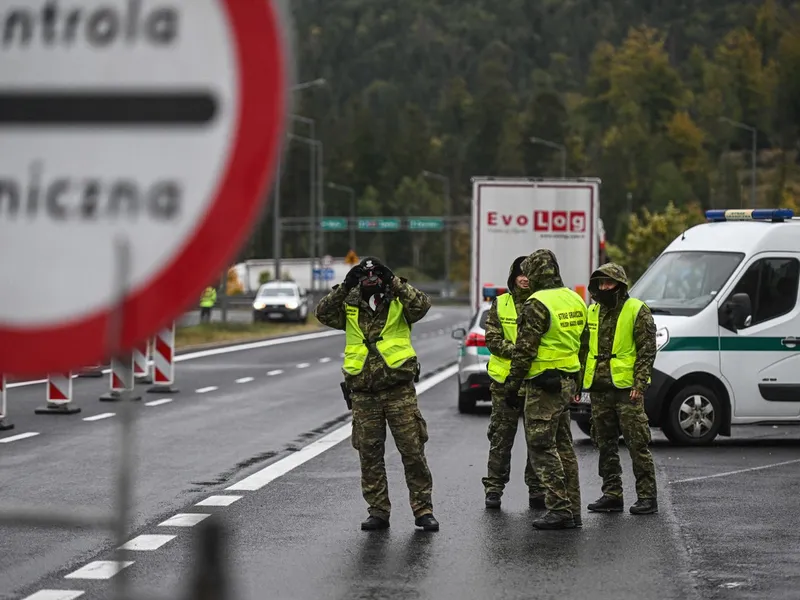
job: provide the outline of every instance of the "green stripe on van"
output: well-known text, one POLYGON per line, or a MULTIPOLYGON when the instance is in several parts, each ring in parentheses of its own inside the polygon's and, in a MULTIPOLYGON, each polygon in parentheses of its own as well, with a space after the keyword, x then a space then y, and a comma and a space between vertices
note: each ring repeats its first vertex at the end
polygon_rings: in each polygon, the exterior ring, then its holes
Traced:
POLYGON ((713 337, 674 337, 660 350, 664 352, 687 351, 778 351, 786 352, 800 351, 800 345, 793 348, 787 347, 781 343, 782 337, 727 337, 723 338, 713 337))

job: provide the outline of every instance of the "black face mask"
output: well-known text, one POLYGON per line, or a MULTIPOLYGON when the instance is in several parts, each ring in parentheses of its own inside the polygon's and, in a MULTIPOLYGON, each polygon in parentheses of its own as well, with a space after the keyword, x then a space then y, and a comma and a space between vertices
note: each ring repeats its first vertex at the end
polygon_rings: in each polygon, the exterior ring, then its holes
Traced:
POLYGON ((612 288, 614 289, 602 290, 598 290, 593 294, 598 303, 608 308, 612 308, 616 306, 617 300, 618 288, 612 288))

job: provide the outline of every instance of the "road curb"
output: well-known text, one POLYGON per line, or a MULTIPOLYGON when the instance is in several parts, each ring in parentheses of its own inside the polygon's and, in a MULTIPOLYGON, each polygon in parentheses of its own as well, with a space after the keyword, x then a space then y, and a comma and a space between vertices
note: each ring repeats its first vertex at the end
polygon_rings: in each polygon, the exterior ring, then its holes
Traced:
POLYGON ((237 340, 230 340, 223 342, 212 342, 205 344, 198 344, 180 347, 176 352, 176 356, 179 356, 201 350, 210 350, 251 343, 256 343, 264 341, 282 339, 317 333, 327 330, 326 326, 313 329, 300 333, 280 334, 272 336, 267 336, 255 338, 248 338, 237 340))

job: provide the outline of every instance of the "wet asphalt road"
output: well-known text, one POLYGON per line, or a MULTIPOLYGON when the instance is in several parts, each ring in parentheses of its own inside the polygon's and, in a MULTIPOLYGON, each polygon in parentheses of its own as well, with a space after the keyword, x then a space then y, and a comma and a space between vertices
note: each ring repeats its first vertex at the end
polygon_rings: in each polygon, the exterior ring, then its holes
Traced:
MULTIPOLYGON (((745 473, 729 473, 798 459, 800 429, 747 428, 709 448, 681 449, 668 446, 659 433, 653 434, 661 494, 659 516, 585 515, 583 531, 535 532, 522 481, 521 436, 502 512, 485 511, 480 480, 485 472, 487 411, 467 416, 456 413, 456 385, 453 376, 431 387, 437 376, 421 383, 420 405, 429 425, 428 457, 434 476, 434 503, 443 530, 433 535, 415 531, 402 476, 402 466, 390 438, 387 459, 394 512, 390 531, 369 534, 358 530, 366 509, 360 496, 358 461, 348 439, 321 447, 319 455, 254 491, 229 491, 225 488, 249 476, 276 469, 348 423, 338 386, 342 336, 184 361, 178 365, 178 383, 183 391, 170 404, 137 407, 139 460, 132 537, 156 535, 176 536, 154 551, 129 551, 125 559, 135 562, 125 570, 135 591, 176 598, 193 563, 193 528, 157 526, 177 513, 211 514, 223 520, 230 534, 229 575, 239 599, 376 598, 418 599, 549 598, 647 599, 694 598, 797 598, 800 552, 796 503, 799 462, 745 473), (229 506, 194 506, 211 495, 240 496, 229 506)), ((18 429, 0 435, 0 439, 32 430, 41 435, 0 447, 1 504, 112 507, 115 417, 87 423, 81 419, 117 410, 95 400, 105 389, 106 381, 80 380, 75 387, 83 413, 70 417, 33 417, 32 408, 41 403, 42 385, 10 390, 10 403, 18 429)), ((111 537, 99 534, 0 529, 0 598, 24 598, 43 588, 83 591, 82 599, 111 598, 114 580, 65 579, 87 563, 113 559, 111 537)), ((460 308, 432 309, 440 317, 417 327, 416 347, 428 372, 453 362, 456 350, 448 331, 469 316, 460 308)), ((574 429, 585 505, 600 495, 595 452, 584 435, 574 429)), ((628 505, 634 501, 628 458, 624 458, 628 505)), ((145 395, 144 402, 163 397, 145 395)))

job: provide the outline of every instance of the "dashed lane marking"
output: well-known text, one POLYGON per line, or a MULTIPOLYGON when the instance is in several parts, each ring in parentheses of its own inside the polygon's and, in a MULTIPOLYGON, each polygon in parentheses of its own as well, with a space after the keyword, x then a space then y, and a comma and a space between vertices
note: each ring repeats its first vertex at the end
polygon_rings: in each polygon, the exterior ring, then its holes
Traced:
POLYGON ((242 496, 228 495, 214 495, 216 496, 211 496, 195 504, 195 506, 220 506, 227 507, 242 498, 242 496))
POLYGON ((254 381, 254 377, 246 377, 238 379, 236 381, 237 384, 241 384, 248 383, 254 381))
POLYGON ((211 515, 203 513, 179 513, 159 524, 158 527, 193 527, 211 515))
POLYGON ((301 363, 295 366, 299 369, 301 369, 307 368, 311 365, 308 363, 301 363))
POLYGON ((331 361, 332 359, 329 357, 323 357, 325 358, 320 358, 319 361, 321 363, 327 363, 331 361))
POLYGON ((66 590, 44 589, 26 597, 24 600, 74 600, 85 594, 85 591, 66 590))
POLYGON ((199 394, 203 394, 215 391, 219 388, 215 386, 208 386, 210 387, 206 387, 198 389, 195 392, 199 394))
POLYGON ((165 399, 160 399, 152 401, 146 402, 144 406, 148 406, 152 407, 167 404, 173 401, 173 399, 171 398, 163 398, 165 399))
POLYGON ((177 537, 176 535, 161 535, 145 534, 132 539, 118 549, 120 550, 143 551, 151 551, 156 550, 177 537))
POLYGON ((115 413, 103 413, 89 417, 83 418, 83 421, 91 422, 93 421, 97 421, 109 418, 115 416, 115 413))
POLYGON ((130 566, 135 563, 132 561, 94 561, 65 576, 66 579, 79 579, 102 580, 109 579, 125 568, 130 566))
POLYGON ((279 375, 283 373, 283 370, 277 369, 279 370, 273 370, 268 372, 267 375, 268 376, 275 376, 279 375))
POLYGON ((0 439, 0 443, 9 443, 21 440, 26 439, 40 435, 39 432, 30 432, 11 436, 6 438, 0 439))
MULTIPOLYGON (((352 430, 350 422, 295 452, 291 455, 272 464, 258 471, 225 489, 227 491, 256 491, 275 480, 350 437, 352 430)), ((456 374, 458 369, 457 365, 453 365, 417 385, 416 389, 418 394, 425 392, 456 374)))

